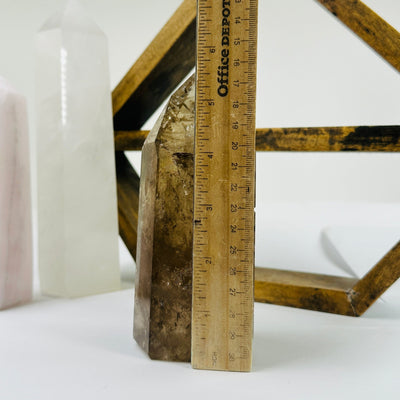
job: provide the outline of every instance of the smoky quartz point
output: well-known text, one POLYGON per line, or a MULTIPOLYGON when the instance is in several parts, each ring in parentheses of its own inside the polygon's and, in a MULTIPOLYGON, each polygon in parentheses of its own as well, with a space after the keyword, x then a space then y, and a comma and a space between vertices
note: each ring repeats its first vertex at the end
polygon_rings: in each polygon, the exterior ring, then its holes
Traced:
POLYGON ((134 338, 152 359, 176 361, 190 361, 192 280, 192 229, 193 207, 193 166, 195 87, 195 81, 193 75, 174 93, 145 142, 142 152, 142 160, 138 224, 137 263, 134 322, 134 338))

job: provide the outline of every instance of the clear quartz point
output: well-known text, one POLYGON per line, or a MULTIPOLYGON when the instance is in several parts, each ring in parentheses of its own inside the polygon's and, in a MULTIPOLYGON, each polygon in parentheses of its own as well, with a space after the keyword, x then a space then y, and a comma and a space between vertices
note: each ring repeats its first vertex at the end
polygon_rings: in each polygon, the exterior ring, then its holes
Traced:
POLYGON ((29 143, 26 99, 15 90, 7 81, 0 77, 0 309, 6 308, 31 301, 32 295, 32 269, 33 265, 32 246, 31 203, 30 179, 29 143))
POLYGON ((89 295, 119 289, 120 283, 118 252, 118 225, 111 97, 109 77, 107 39, 95 23, 88 17, 77 1, 69 1, 63 10, 46 21, 37 35, 36 46, 37 61, 36 65, 37 107, 38 232, 40 280, 42 292, 51 295, 70 297, 89 295))

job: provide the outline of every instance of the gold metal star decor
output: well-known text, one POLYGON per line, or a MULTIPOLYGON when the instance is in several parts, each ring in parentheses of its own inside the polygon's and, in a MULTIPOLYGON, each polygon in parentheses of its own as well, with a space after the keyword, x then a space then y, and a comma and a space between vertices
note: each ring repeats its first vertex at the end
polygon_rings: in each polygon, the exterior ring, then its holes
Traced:
MULTIPOLYGON (((119 224, 120 234, 132 256, 136 257, 139 187, 140 179, 123 151, 140 150, 148 133, 140 129, 195 65, 196 4, 196 0, 184 0, 179 8, 146 49, 112 93, 113 102, 118 194, 119 224)), ((361 316, 400 276, 400 242, 360 280, 350 278, 263 268, 256 268, 255 283, 255 301, 352 316, 361 316)), ((257 129, 257 151, 334 151, 400 152, 400 126, 359 126, 355 127, 290 128, 257 129)), ((386 22, 360 1, 352 0, 318 0, 324 7, 345 24, 400 73, 400 34, 386 22)))

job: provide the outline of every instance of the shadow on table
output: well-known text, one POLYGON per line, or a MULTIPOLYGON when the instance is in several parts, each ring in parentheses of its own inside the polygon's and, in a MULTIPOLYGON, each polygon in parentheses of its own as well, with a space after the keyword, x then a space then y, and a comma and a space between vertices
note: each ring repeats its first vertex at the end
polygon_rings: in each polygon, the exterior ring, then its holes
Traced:
POLYGON ((373 319, 400 320, 400 299, 386 296, 384 299, 380 299, 373 304, 360 318, 373 319))
POLYGON ((255 335, 253 346, 253 371, 258 372, 270 369, 277 369, 278 367, 297 364, 305 366, 309 363, 314 363, 318 360, 324 360, 340 348, 343 352, 343 344, 332 342, 327 344, 327 338, 316 331, 315 335, 310 335, 310 331, 304 332, 282 332, 282 335, 273 334, 269 335, 255 335))

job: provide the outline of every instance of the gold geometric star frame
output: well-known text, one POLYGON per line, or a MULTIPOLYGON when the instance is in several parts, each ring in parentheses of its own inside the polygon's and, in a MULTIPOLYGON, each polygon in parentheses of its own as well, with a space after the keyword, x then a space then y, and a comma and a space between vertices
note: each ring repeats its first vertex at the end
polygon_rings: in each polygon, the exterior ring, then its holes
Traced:
MULTIPOLYGON (((195 65, 196 4, 196 0, 185 0, 128 72, 112 93, 114 120, 120 234, 132 256, 136 259, 137 228, 140 178, 125 156, 124 151, 140 150, 149 131, 140 130, 144 124, 195 65)), ((255 293, 256 301, 353 316, 361 316, 400 276, 400 242, 360 280, 344 277, 262 268, 256 268, 255 293)), ((257 129, 256 151, 355 151, 400 152, 400 126, 360 126, 356 127, 293 128, 257 129)), ((316 0, 355 33, 400 73, 400 34, 359 0, 316 0)))

